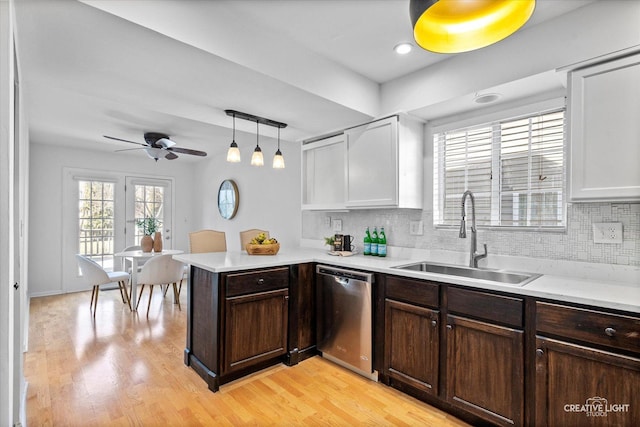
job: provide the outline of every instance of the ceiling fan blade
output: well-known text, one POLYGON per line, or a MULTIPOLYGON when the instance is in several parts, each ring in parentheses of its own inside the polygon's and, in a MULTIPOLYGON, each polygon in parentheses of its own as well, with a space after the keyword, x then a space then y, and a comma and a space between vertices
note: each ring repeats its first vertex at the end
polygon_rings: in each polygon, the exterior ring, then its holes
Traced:
POLYGON ((143 146, 147 146, 147 144, 142 143, 118 138, 105 135, 102 135, 106 138, 114 140, 119 141, 136 144, 139 145, 143 146))
POLYGON ((195 150, 185 148, 175 147, 171 147, 166 150, 171 151, 179 153, 192 155, 201 156, 206 156, 207 154, 206 152, 195 150))
POLYGON ((178 158, 179 157, 175 154, 176 153, 168 152, 165 157, 165 159, 169 160, 173 160, 178 158))
POLYGON ((141 150, 145 148, 143 147, 138 147, 140 148, 135 148, 123 149, 115 150, 114 152, 130 151, 135 150, 141 150))

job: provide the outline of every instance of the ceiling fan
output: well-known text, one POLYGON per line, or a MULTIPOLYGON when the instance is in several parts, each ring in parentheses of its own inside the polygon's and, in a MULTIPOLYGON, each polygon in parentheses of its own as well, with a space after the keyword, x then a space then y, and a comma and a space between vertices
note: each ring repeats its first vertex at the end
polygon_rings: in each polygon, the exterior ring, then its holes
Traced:
POLYGON ((144 139, 146 143, 136 142, 110 136, 103 135, 105 138, 135 144, 142 146, 142 148, 138 148, 117 150, 115 151, 126 151, 131 150, 144 149, 149 157, 157 161, 160 158, 164 158, 168 160, 173 160, 179 157, 176 153, 200 156, 207 156, 206 152, 190 149, 177 147, 175 142, 170 139, 168 135, 162 133, 152 132, 146 132, 144 135, 144 139))

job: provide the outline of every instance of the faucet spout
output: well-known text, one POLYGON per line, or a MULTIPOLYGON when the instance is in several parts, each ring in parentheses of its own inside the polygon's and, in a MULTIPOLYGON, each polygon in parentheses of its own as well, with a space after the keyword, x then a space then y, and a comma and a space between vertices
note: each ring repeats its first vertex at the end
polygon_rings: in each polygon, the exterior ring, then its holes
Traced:
POLYGON ((472 223, 471 228, 471 238, 470 253, 469 266, 473 268, 478 268, 478 259, 486 258, 488 254, 486 244, 484 244, 484 254, 477 253, 477 235, 476 226, 475 203, 475 199, 472 192, 470 190, 466 190, 462 196, 461 206, 462 210, 461 215, 461 224, 459 234, 459 238, 466 238, 466 223, 465 218, 466 214, 465 207, 466 198, 469 197, 471 204, 471 219, 472 223))

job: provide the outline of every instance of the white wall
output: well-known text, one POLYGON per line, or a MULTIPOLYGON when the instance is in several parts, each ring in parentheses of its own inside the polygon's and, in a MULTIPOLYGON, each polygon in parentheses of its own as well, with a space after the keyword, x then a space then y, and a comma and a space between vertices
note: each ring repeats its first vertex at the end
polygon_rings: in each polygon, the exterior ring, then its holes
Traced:
POLYGON ((285 159, 286 169, 276 170, 271 167, 272 159, 276 149, 276 143, 272 138, 259 139, 265 160, 264 167, 254 167, 249 164, 252 152, 255 147, 255 140, 235 138, 241 150, 242 162, 235 164, 227 163, 224 156, 213 156, 198 165, 195 182, 197 193, 201 198, 196 223, 202 228, 209 228, 226 232, 228 251, 240 251, 239 232, 247 229, 256 228, 269 230, 272 237, 276 237, 281 244, 281 250, 298 246, 301 234, 300 199, 301 184, 300 157, 300 143, 281 142, 281 150, 285 159), (221 182, 226 179, 233 179, 238 186, 240 202, 236 216, 230 220, 223 219, 218 212, 217 203, 217 193, 221 182))
POLYGON ((133 175, 168 177, 174 178, 175 185, 173 193, 175 209, 174 214, 173 247, 177 249, 188 250, 188 232, 193 228, 195 213, 199 211, 200 198, 194 188, 194 163, 177 160, 155 162, 144 156, 73 149, 40 144, 32 142, 30 147, 29 242, 29 295, 34 296, 60 293, 62 289, 62 255, 62 213, 63 167, 127 173, 133 175))

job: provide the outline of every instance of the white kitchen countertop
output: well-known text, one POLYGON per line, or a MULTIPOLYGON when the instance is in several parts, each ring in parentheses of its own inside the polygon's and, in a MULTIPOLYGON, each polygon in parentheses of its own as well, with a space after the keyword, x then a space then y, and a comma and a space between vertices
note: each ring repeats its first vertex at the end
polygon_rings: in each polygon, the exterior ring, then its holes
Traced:
MULTIPOLYGON (((209 271, 218 273, 312 262, 331 264, 337 266, 467 286, 471 288, 492 290, 582 304, 636 313, 640 313, 640 268, 627 268, 622 275, 616 275, 606 271, 607 266, 602 267, 592 264, 577 265, 573 263, 564 268, 548 267, 552 274, 545 274, 543 266, 534 265, 530 259, 520 263, 501 260, 502 266, 491 265, 490 269, 501 267, 514 272, 529 272, 543 275, 521 287, 489 281, 453 276, 397 269, 393 267, 420 261, 443 262, 441 254, 428 254, 417 252, 396 250, 391 252, 392 256, 382 258, 365 256, 357 254, 349 257, 333 256, 328 254, 326 250, 302 247, 303 248, 284 248, 276 255, 249 255, 244 252, 227 252, 173 255, 175 259, 209 271), (588 277, 580 277, 580 272, 589 272, 588 277), (514 268, 513 264, 524 265, 524 268, 514 268)), ((447 261, 451 264, 464 265, 463 263, 447 261)), ((549 264, 548 260, 539 264, 549 264)))

